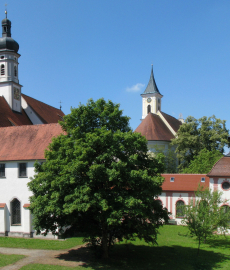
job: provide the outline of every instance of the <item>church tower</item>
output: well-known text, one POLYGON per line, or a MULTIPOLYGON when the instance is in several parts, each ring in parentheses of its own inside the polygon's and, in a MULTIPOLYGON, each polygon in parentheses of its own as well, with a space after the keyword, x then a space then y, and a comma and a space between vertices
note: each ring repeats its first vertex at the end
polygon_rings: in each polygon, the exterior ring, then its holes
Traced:
POLYGON ((19 44, 11 37, 11 21, 7 19, 7 12, 5 10, 6 18, 2 20, 2 36, 0 39, 0 96, 3 96, 9 105, 12 110, 16 112, 21 112, 21 88, 23 86, 19 84, 18 73, 18 58, 21 56, 18 53, 19 48, 19 44))
POLYGON ((141 94, 142 98, 142 119, 143 119, 147 116, 149 112, 152 113, 157 114, 157 111, 161 111, 161 97, 162 99, 163 95, 161 95, 158 89, 154 78, 153 71, 153 67, 152 65, 151 73, 150 77, 149 82, 143 94, 141 94))

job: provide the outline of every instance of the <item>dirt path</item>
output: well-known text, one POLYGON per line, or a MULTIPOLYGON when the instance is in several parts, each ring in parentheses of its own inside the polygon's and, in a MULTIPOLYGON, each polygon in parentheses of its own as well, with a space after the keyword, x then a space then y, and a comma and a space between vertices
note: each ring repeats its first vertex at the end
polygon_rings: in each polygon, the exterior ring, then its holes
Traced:
POLYGON ((0 254, 12 254, 25 255, 26 257, 22 259, 11 265, 8 265, 0 268, 2 270, 17 270, 24 266, 24 265, 37 263, 42 264, 48 264, 64 266, 74 267, 85 264, 83 263, 85 262, 77 260, 82 258, 82 249, 86 249, 86 247, 82 246, 78 246, 73 248, 64 250, 44 250, 28 249, 8 248, 0 247, 0 254))

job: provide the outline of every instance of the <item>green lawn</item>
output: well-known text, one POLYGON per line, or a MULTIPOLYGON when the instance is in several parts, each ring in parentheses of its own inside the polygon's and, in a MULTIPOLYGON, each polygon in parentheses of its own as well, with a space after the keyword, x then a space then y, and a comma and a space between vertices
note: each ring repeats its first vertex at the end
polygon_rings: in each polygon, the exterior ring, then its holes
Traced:
POLYGON ((161 228, 158 238, 158 246, 152 246, 147 244, 143 241, 137 240, 133 242, 124 242, 116 244, 112 249, 109 260, 104 260, 96 259, 91 251, 87 247, 82 247, 78 250, 74 251, 75 250, 70 251, 68 255, 62 254, 58 259, 69 261, 81 261, 85 263, 84 266, 74 267, 67 267, 52 265, 47 265, 31 264, 20 269, 29 270, 35 269, 40 270, 95 270, 154 270, 215 270, 219 269, 226 270, 230 270, 230 237, 218 236, 215 237, 207 243, 201 245, 200 255, 197 258, 197 243, 194 238, 187 236, 188 230, 186 227, 178 226, 172 226, 168 225, 161 228))
POLYGON ((72 260, 85 262, 85 265, 77 268, 67 267, 62 267, 47 265, 33 265, 33 264, 20 268, 23 270, 28 270, 32 269, 41 270, 82 270, 86 269, 90 270, 124 270, 170 270, 213 270, 217 269, 228 270, 230 269, 230 237, 216 236, 213 240, 201 245, 201 249, 199 257, 197 257, 197 243, 194 238, 187 236, 188 231, 186 227, 178 226, 172 226, 168 225, 163 227, 158 238, 158 246, 151 246, 142 241, 138 240, 129 243, 123 242, 115 245, 110 255, 110 259, 106 261, 96 259, 89 251, 86 247, 82 247, 79 251, 71 251, 69 255, 61 255, 60 259, 68 261, 72 260))
POLYGON ((10 255, 0 254, 0 267, 6 266, 7 265, 12 264, 21 259, 25 257, 26 256, 20 255, 10 255))
POLYGON ((53 250, 68 249, 75 246, 83 244, 82 239, 83 241, 83 237, 69 238, 71 239, 61 240, 50 240, 36 239, 18 238, 4 237, 0 237, 0 247, 22 248, 33 249, 44 249, 53 250))

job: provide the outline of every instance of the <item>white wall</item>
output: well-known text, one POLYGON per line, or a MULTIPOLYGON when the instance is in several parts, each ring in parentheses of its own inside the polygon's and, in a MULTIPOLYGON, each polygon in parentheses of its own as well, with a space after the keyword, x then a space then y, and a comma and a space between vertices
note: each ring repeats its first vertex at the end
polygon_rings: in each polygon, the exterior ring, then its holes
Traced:
MULTIPOLYGON (((23 233, 29 234, 31 231, 31 216, 27 208, 23 207, 25 204, 29 204, 29 198, 32 194, 32 192, 28 190, 27 184, 30 180, 30 177, 34 177, 34 161, 19 161, 23 163, 27 163, 27 177, 19 177, 18 172, 18 163, 20 162, 14 161, 10 161, 6 162, 0 162, 5 164, 5 178, 0 178, 1 187, 0 192, 0 203, 6 203, 5 209, 6 219, 6 230, 10 234, 17 235, 17 232, 20 236, 23 233), (10 207, 10 203, 15 197, 20 201, 21 205, 21 226, 12 226, 11 223, 10 207)), ((4 222, 1 214, 0 219, 0 223, 4 222)))

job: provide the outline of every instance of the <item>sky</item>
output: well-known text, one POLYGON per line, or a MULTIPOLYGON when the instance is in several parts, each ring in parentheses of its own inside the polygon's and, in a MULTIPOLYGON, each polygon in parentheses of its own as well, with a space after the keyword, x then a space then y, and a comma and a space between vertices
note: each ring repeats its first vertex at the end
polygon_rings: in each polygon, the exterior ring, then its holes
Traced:
MULTIPOLYGON (((142 99, 140 94, 144 92, 149 80, 152 63, 155 78, 159 91, 163 95, 161 111, 178 118, 181 113, 184 119, 191 115, 196 118, 215 115, 216 117, 227 121, 227 128, 230 129, 230 115, 228 111, 230 100, 230 0, 95 0, 20 0, 7 0, 8 19, 12 22, 12 36, 19 44, 19 64, 19 82, 23 85, 22 92, 36 99, 55 107, 59 107, 61 102, 63 112, 68 115, 71 107, 77 107, 81 104, 86 104, 88 99, 92 98, 96 100, 102 98, 118 103, 124 114, 130 117, 130 126, 134 130, 139 126, 142 115, 142 99)), ((0 2, 0 12, 3 20, 6 0, 0 2)))

